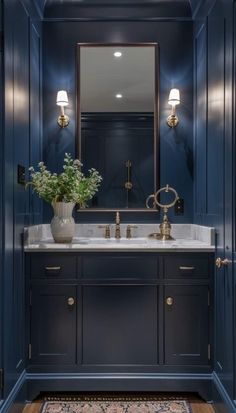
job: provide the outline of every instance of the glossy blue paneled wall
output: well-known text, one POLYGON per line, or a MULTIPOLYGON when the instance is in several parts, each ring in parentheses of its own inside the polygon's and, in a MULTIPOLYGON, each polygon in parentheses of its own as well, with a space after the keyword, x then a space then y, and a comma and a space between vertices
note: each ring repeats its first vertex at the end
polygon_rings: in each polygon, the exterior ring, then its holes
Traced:
MULTIPOLYGON (((193 107, 192 103, 193 95, 193 61, 192 22, 174 18, 169 21, 164 20, 156 22, 150 21, 109 21, 108 17, 104 17, 104 21, 58 21, 48 20, 43 23, 43 69, 44 91, 43 99, 44 105, 44 138, 43 142, 44 160, 53 171, 57 171, 61 169, 64 153, 69 152, 75 155, 76 131, 76 75, 76 44, 80 42, 89 43, 125 43, 158 42, 160 49, 160 167, 161 185, 169 184, 174 187, 185 201, 185 215, 178 217, 172 216, 173 222, 191 222, 193 218, 193 107), (166 125, 166 119, 170 112, 170 107, 167 102, 169 92, 172 87, 178 87, 181 92, 181 104, 178 108, 180 123, 176 129, 172 130, 166 125), (71 120, 68 128, 62 130, 57 126, 58 108, 55 103, 57 90, 62 88, 68 91, 70 103, 66 110, 71 120), (179 46, 184 44, 184 48, 179 46)), ((44 221, 48 222, 52 216, 51 206, 44 205, 44 221)), ((78 220, 95 218, 90 214, 84 219, 84 214, 78 214, 78 220)), ((148 214, 140 217, 143 221, 148 214)), ((131 221, 137 218, 132 214, 131 221)), ((157 220, 157 216, 151 219, 157 220)), ((113 219, 113 215, 109 218, 113 219)))
POLYGON ((3 187, 2 220, 1 219, 3 240, 2 257, 2 269, 0 281, 4 298, 4 302, 1 307, 1 318, 4 334, 0 336, 3 356, 0 367, 4 367, 4 384, 3 399, 7 399, 18 380, 24 372, 26 351, 25 346, 25 315, 23 233, 24 227, 30 223, 41 222, 41 204, 29 191, 25 191, 24 185, 20 185, 17 180, 17 168, 19 164, 26 168, 26 180, 29 165, 41 159, 41 45, 40 41, 41 33, 41 26, 37 12, 30 0, 3 1, 4 43, 4 53, 3 66, 4 80, 2 97, 4 101, 4 134, 1 134, 2 178, 1 183, 3 187))
POLYGON ((228 408, 235 409, 234 401, 236 397, 235 377, 236 371, 234 354, 235 350, 235 322, 234 318, 235 288, 234 254, 235 224, 234 201, 235 191, 234 187, 235 139, 234 132, 235 128, 234 115, 235 108, 234 99, 235 63, 234 59, 235 41, 235 2, 226 0, 205 1, 197 11, 194 22, 195 74, 195 141, 194 206, 194 214, 195 222, 199 224, 214 226, 216 230, 216 257, 229 259, 228 265, 215 271, 215 357, 214 373, 219 392, 214 396, 216 409, 226 409, 222 399, 228 403, 228 408))
MULTIPOLYGON (((0 105, 0 173, 3 177, 3 108, 4 104, 3 93, 3 44, 0 47, 0 105)), ((3 216, 2 212, 3 202, 3 181, 4 180, 0 179, 0 274, 3 274, 3 268, 2 264, 3 260, 3 216)), ((3 277, 0 275, 0 364, 2 367, 3 361, 2 347, 3 343, 1 337, 3 337, 3 324, 2 320, 3 312, 3 277)), ((3 7, 1 2, 0 7, 0 33, 4 32, 3 31, 3 7)), ((2 388, 0 391, 0 402, 2 398, 2 388)))

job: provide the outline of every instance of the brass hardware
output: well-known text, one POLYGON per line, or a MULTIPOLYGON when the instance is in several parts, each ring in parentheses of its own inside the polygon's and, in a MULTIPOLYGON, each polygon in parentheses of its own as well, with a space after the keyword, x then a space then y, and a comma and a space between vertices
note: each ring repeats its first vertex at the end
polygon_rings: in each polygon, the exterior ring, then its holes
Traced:
POLYGON ((73 297, 69 297, 67 301, 67 302, 69 306, 73 306, 75 303, 75 299, 73 297))
POLYGON ((137 225, 127 225, 126 233, 126 237, 127 239, 131 239, 132 238, 131 229, 134 228, 134 229, 139 227, 135 226, 137 225))
POLYGON ((179 124, 179 120, 177 116, 175 115, 177 114, 172 114, 168 116, 167 120, 167 124, 170 128, 174 128, 175 127, 179 124))
POLYGON ((191 271, 195 270, 195 267, 193 266, 181 266, 180 265, 179 270, 186 271, 191 271))
POLYGON ((163 220, 159 227, 160 229, 160 233, 153 233, 148 236, 152 238, 160 240, 171 240, 175 239, 171 236, 171 225, 168 218, 168 209, 174 206, 179 198, 177 191, 173 188, 172 188, 167 184, 166 186, 160 189, 154 194, 149 195, 149 196, 146 201, 146 205, 148 209, 150 207, 148 206, 149 200, 153 198, 154 202, 153 206, 154 205, 156 204, 158 206, 162 209, 163 209, 163 220), (158 199, 159 195, 159 194, 164 191, 167 193, 169 192, 173 192, 175 196, 174 200, 171 203, 167 204, 161 204, 158 199))
POLYGON ((110 239, 111 236, 110 225, 99 225, 98 228, 102 228, 105 229, 104 238, 106 239, 110 239))
POLYGON ((69 118, 68 116, 64 114, 64 115, 61 114, 58 118, 57 122, 60 127, 63 128, 67 127, 69 123, 69 118))
POLYGON ((132 189, 133 185, 131 181, 131 170, 132 164, 130 160, 127 160, 125 164, 125 165, 127 169, 127 181, 125 183, 125 189, 130 190, 132 189))
POLYGON ((121 238, 120 227, 120 215, 118 211, 116 213, 115 228, 115 237, 116 239, 120 239, 121 238))
POLYGON ((212 345, 208 344, 208 360, 212 359, 211 358, 211 346, 212 345))
POLYGON ((166 303, 168 306, 172 306, 174 301, 175 300, 171 297, 167 297, 166 299, 166 303))
POLYGON ((146 200, 146 208, 149 209, 150 209, 149 203, 150 199, 154 198, 153 199, 153 204, 152 208, 154 209, 156 205, 155 206, 154 194, 152 194, 148 196, 146 200))
POLYGON ((226 259, 220 259, 222 258, 218 257, 215 262, 217 268, 219 269, 223 267, 223 266, 227 266, 229 265, 231 261, 229 259, 225 258, 226 259))
POLYGON ((29 343, 28 350, 28 355, 29 361, 32 357, 32 347, 31 343, 29 343))
POLYGON ((2 369, 0 369, 0 390, 3 390, 4 382, 4 370, 2 369))
POLYGON ((48 271, 60 271, 61 269, 61 267, 59 266, 47 266, 44 268, 48 271))
POLYGON ((168 209, 174 206, 179 198, 177 191, 173 188, 171 187, 167 184, 166 186, 158 190, 154 195, 154 200, 157 205, 164 210, 164 213, 166 209, 167 210, 166 213, 168 212, 168 209), (169 192, 173 192, 175 196, 174 202, 173 200, 170 204, 162 204, 158 201, 158 197, 161 192, 163 192, 163 191, 167 193, 169 192))

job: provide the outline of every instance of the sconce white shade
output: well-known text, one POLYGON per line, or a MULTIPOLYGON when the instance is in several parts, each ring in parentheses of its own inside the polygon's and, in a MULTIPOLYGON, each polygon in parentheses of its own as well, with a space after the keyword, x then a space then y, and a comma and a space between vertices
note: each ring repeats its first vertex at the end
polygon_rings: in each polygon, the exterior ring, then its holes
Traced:
POLYGON ((66 91, 65 90, 61 90, 57 92, 57 98, 56 102, 58 106, 63 106, 63 107, 68 105, 68 96, 66 91))
POLYGON ((175 106, 179 104, 180 104, 180 94, 179 89, 172 88, 174 89, 171 89, 169 96, 168 102, 170 105, 175 106))

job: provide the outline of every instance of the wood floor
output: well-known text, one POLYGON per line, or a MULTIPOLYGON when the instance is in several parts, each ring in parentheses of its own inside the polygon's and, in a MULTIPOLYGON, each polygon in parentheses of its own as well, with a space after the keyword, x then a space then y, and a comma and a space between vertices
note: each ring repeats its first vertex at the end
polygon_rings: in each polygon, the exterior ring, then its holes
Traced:
MULTIPOLYGON (((182 395, 181 394, 181 398, 189 401, 192 411, 192 413, 214 413, 214 410, 211 404, 206 403, 200 398, 196 395, 191 394, 191 395, 185 394, 187 395, 182 395)), ((31 403, 26 405, 23 411, 23 413, 40 413, 43 402, 43 400, 44 399, 40 398, 31 403)), ((171 392, 170 396, 173 396, 180 397, 180 395, 178 394, 172 394, 171 392)), ((162 394, 158 394, 158 396, 162 396, 162 394)), ((166 398, 166 393, 165 396, 166 398)))

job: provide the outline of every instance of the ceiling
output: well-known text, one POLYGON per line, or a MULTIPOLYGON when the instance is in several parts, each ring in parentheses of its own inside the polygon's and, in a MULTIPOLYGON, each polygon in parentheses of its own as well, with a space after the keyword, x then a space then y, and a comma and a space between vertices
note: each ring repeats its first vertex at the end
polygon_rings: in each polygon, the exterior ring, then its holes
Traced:
POLYGON ((166 8, 166 16, 170 15, 170 11, 174 10, 176 15, 181 16, 192 15, 201 2, 200 0, 34 0, 43 15, 44 14, 46 16, 53 17, 52 11, 53 9, 56 13, 60 10, 65 10, 69 8, 73 9, 74 12, 75 8, 90 7, 98 7, 102 6, 111 7, 136 7, 134 6, 143 7, 148 7, 146 6, 156 7, 160 12, 160 16, 163 17, 164 15, 164 11, 166 8), (49 10, 51 13, 50 15, 49 10))

